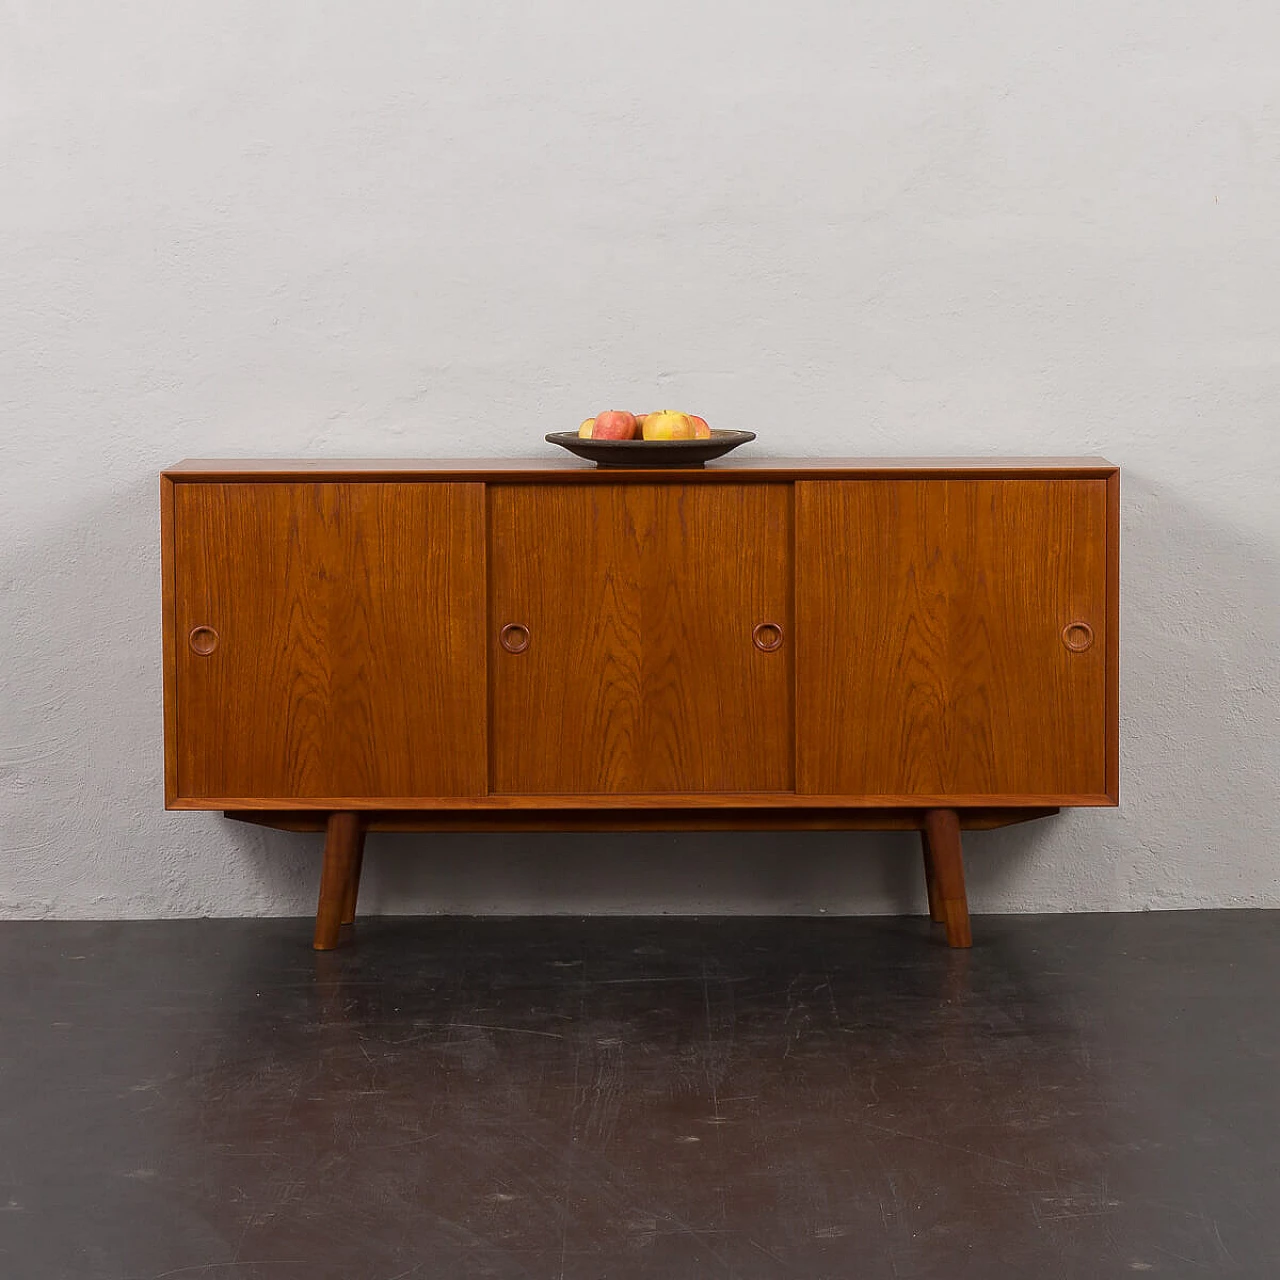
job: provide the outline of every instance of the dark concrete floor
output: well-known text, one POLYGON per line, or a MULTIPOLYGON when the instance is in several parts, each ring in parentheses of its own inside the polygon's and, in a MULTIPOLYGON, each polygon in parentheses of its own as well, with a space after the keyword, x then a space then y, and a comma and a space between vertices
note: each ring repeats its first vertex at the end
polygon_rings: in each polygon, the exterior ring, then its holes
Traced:
POLYGON ((354 948, 315 956, 305 921, 0 924, 0 1279, 293 1280, 500 1277, 980 1278, 1280 1276, 1280 913, 1212 913, 977 919, 973 952, 948 952, 925 921, 880 919, 412 920, 362 922, 354 948))

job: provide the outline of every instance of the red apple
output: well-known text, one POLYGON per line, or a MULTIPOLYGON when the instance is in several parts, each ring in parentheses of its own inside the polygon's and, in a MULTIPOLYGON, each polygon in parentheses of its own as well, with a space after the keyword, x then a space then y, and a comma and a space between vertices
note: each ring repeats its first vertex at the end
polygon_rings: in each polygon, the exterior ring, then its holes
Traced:
POLYGON ((711 430, 705 419, 696 415, 687 415, 693 423, 695 431, 695 438, 711 438, 711 430))
POLYGON ((629 440, 636 437, 638 426, 635 416, 627 411, 609 410, 597 414, 591 438, 602 439, 629 440))

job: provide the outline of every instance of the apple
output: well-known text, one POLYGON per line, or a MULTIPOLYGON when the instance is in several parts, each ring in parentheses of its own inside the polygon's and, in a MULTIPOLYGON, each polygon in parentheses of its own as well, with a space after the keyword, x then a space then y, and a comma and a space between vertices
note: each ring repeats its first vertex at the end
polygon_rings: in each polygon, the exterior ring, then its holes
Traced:
POLYGON ((675 411, 664 410, 646 415, 643 430, 643 438, 647 440, 679 440, 695 438, 695 424, 688 415, 675 411))
POLYGON ((592 438, 596 419, 592 417, 582 421, 578 430, 578 436, 581 438, 592 438))
POLYGON ((695 431, 695 438, 711 438, 711 430, 705 419, 696 415, 686 415, 690 418, 694 425, 695 431))
POLYGON ((638 431, 636 416, 627 411, 609 410, 596 415, 591 438, 600 439, 628 440, 636 438, 638 431))

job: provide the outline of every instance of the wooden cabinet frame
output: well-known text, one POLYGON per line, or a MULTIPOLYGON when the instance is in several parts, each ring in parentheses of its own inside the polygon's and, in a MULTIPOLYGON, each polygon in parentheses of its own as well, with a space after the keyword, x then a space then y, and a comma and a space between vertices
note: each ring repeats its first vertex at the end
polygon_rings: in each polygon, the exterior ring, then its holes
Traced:
MULTIPOLYGON (((166 808, 212 811, 285 830, 328 832, 314 945, 329 949, 354 917, 366 830, 920 830, 931 914, 954 947, 970 945, 960 833, 1118 801, 1119 470, 1103 459, 733 460, 701 469, 604 471, 574 461, 186 461, 161 474, 166 808), (573 673, 564 663, 520 668, 521 686, 507 680, 525 645, 557 642, 498 611, 538 584, 540 619, 554 618, 558 594, 590 588, 602 572, 618 576, 612 600, 640 590, 632 667, 630 640, 605 637, 583 661, 597 683, 620 660, 617 720, 624 763, 595 773, 581 764, 596 744, 575 743, 579 765, 565 774, 518 757, 522 724, 540 751, 529 671, 573 673), (350 734, 364 768, 264 771, 245 754, 245 727, 292 651, 273 610, 268 534, 290 541, 293 575, 325 580, 311 607, 325 678, 305 697, 342 701, 347 716, 327 706, 325 749, 350 734), (581 511, 659 523, 618 535, 573 577, 574 547, 545 515, 581 511), (254 624, 253 645, 275 656, 266 677, 243 651, 231 663, 214 623, 198 615, 212 608, 254 624), (478 763, 456 768, 377 758, 378 751, 411 752, 420 745, 478 763), (418 559, 434 585, 420 622, 397 592, 417 590, 418 559), (399 779, 439 778, 447 795, 382 794, 399 779), (970 575, 976 599, 1018 599, 995 619, 963 603, 970 575), (791 758, 754 773, 747 738, 791 758), (908 756, 916 741, 955 766, 914 770, 908 756), (714 790, 754 775, 792 783, 780 790, 714 790), (696 536, 738 545, 685 546, 671 525, 689 520, 696 536), (858 779, 874 776, 904 784, 887 793, 856 794, 858 779), (1034 651, 1036 663, 1002 651, 987 678, 983 645, 1034 651), (207 685, 208 660, 254 688, 207 685), (529 574, 509 560, 529 537, 538 537, 529 574), (237 794, 212 794, 201 778, 238 777, 237 794), (878 770, 875 751, 887 743, 908 765, 878 770), (909 600, 875 575, 893 572, 913 579, 909 600), (978 790, 947 785, 965 777, 998 784, 1002 775, 1018 785, 978 790), (494 779, 536 778, 536 791, 499 790, 494 779), (747 684, 760 671, 776 689, 763 704, 747 684), (326 776, 358 794, 309 794, 326 776), (740 724, 717 742, 716 707, 740 724), (861 600, 862 611, 836 617, 837 599, 861 600), (910 724, 895 721, 895 699, 914 705, 910 724), (204 500, 187 486, 238 486, 204 500), (1060 745, 1027 736, 1057 723, 1060 745), (966 764, 966 749, 986 752, 986 770, 966 764), (646 766, 657 741, 673 764, 646 766), (702 572, 715 559, 725 566, 724 585, 702 572), (1027 577, 1052 560, 1043 590, 1027 577), (1058 703, 1037 719, 1047 684, 1058 703), (730 645, 720 665, 701 646, 730 645), (761 520, 769 551, 750 541, 761 520), (852 722, 873 706, 872 730, 852 722), (663 634, 664 608, 681 637, 663 634), (869 704, 859 680, 879 681, 869 704), (1060 601, 1087 600, 1079 617, 1060 601), (883 634, 859 644, 877 618, 883 634)), ((285 690, 270 723, 249 726, 285 761, 299 747, 285 690)), ((629 608, 588 592, 577 607, 564 598, 570 646, 583 619, 629 608)), ((601 734, 599 713, 580 732, 601 734)))

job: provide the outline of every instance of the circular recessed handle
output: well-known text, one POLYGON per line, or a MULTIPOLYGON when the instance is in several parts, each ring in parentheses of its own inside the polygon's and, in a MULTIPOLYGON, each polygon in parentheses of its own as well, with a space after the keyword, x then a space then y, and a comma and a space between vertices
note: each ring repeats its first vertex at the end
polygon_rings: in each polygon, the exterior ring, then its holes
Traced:
POLYGON ((770 622, 761 622, 754 627, 752 633, 752 642, 760 651, 768 653, 778 650, 783 644, 783 630, 778 624, 770 622))
POLYGON ((219 641, 218 633, 210 626, 197 626, 189 633, 189 645, 193 652, 200 656, 208 656, 213 653, 217 646, 219 641))
POLYGON ((1067 649, 1073 652, 1083 652, 1089 649, 1093 644, 1095 639, 1093 629, 1087 622, 1075 621, 1066 625, 1063 629, 1061 635, 1063 643, 1067 649))
POLYGON ((499 635, 499 641, 502 647, 509 653, 516 654, 523 653, 530 645, 530 633, 528 627, 519 623, 509 623, 502 628, 499 635))

